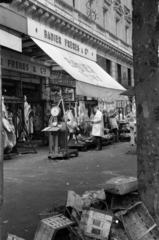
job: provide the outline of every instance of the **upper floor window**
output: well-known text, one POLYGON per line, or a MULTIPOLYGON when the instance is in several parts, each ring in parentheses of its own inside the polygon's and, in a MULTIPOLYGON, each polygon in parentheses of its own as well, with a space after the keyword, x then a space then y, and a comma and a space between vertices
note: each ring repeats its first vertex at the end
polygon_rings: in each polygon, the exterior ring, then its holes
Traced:
POLYGON ((111 61, 108 59, 106 59, 106 71, 110 76, 111 74, 111 61))
POLYGON ((118 38, 119 36, 119 21, 120 23, 119 19, 116 18, 115 21, 115 33, 118 38))
POLYGON ((120 84, 121 82, 122 75, 121 70, 121 65, 119 64, 117 64, 117 80, 120 84))
POLYGON ((73 6, 75 9, 75 0, 73 0, 73 6))
POLYGON ((129 43, 129 29, 126 25, 125 30, 125 42, 128 43, 129 43))
POLYGON ((103 26, 106 30, 107 26, 107 10, 105 9, 103 9, 103 26))
POLYGON ((128 68, 128 86, 131 86, 132 85, 131 74, 131 69, 128 68))

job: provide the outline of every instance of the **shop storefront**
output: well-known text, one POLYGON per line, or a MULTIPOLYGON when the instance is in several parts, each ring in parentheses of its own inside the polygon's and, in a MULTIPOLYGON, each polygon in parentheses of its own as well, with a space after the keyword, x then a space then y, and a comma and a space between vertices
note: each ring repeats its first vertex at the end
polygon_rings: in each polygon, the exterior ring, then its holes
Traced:
POLYGON ((34 21, 28 18, 28 34, 34 43, 44 52, 52 59, 52 64, 53 64, 50 81, 51 94, 51 98, 56 104, 60 100, 60 96, 58 92, 60 87, 62 94, 65 103, 69 103, 65 110, 74 109, 75 115, 78 116, 76 109, 82 109, 84 115, 91 116, 91 103, 87 107, 85 103, 87 98, 92 99, 104 99, 107 101, 115 101, 120 98, 120 93, 126 90, 117 82, 96 63, 97 54, 96 50, 58 32, 34 21))
POLYGON ((11 50, 7 50, 2 48, 1 64, 2 68, 2 94, 4 98, 4 102, 8 110, 13 116, 13 121, 15 128, 16 137, 20 140, 24 139, 22 132, 24 127, 25 117, 25 105, 24 96, 26 96, 26 101, 29 107, 28 110, 29 111, 28 120, 30 123, 30 127, 28 127, 28 135, 33 139, 37 139, 41 138, 41 131, 44 126, 44 121, 45 101, 43 98, 43 90, 42 85, 45 83, 46 79, 50 77, 50 70, 49 66, 40 64, 34 61, 34 62, 28 57, 16 52, 11 50))

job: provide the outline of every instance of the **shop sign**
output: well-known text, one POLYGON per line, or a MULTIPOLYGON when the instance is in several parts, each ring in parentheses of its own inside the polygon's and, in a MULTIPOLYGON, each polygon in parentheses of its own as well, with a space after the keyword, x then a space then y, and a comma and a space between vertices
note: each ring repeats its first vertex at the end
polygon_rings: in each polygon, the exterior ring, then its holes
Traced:
POLYGON ((53 85, 64 86, 68 87, 75 88, 76 86, 75 80, 67 79, 68 78, 63 79, 59 79, 57 78, 55 79, 50 79, 50 83, 53 85))
POLYGON ((80 42, 73 39, 53 29, 47 27, 33 20, 28 18, 27 20, 28 22, 28 35, 35 38, 50 44, 56 46, 65 50, 84 57, 94 61, 96 61, 96 50, 90 47, 85 45, 80 42))
POLYGON ((2 69, 6 69, 11 71, 15 71, 25 73, 41 76, 46 77, 50 77, 50 71, 49 67, 44 66, 39 64, 30 62, 17 58, 15 58, 11 56, 6 55, 2 55, 1 59, 1 63, 2 69))

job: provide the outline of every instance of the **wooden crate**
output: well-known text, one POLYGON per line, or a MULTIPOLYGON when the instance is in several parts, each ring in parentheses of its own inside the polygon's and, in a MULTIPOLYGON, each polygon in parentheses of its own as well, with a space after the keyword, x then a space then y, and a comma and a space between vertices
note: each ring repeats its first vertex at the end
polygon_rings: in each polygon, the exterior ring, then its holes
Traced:
POLYGON ((59 214, 59 215, 51 217, 52 218, 43 219, 40 223, 37 230, 35 235, 34 240, 53 240, 58 230, 66 228, 74 224, 74 223, 67 218, 61 214, 59 214))
POLYGON ((7 239, 8 240, 25 240, 14 235, 8 234, 7 239))
POLYGON ((121 213, 121 219, 123 223, 124 227, 129 239, 132 240, 155 240, 159 239, 159 230, 156 224, 151 216, 145 206, 142 202, 139 202, 132 207, 127 210, 128 211, 122 212, 121 213))
POLYGON ((92 208, 88 209, 90 210, 83 210, 80 223, 80 228, 86 236, 91 237, 97 239, 106 240, 108 239, 111 226, 112 222, 112 216, 109 214, 107 212, 92 208))

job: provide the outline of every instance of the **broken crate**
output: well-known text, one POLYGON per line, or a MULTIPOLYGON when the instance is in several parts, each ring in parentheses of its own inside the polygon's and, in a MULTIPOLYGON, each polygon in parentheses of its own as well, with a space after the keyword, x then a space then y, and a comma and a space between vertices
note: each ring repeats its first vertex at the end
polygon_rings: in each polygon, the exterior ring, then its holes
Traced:
POLYGON ((145 206, 142 202, 139 202, 132 207, 130 208, 126 211, 119 213, 120 218, 122 221, 126 232, 129 239, 132 240, 155 240, 159 239, 159 230, 156 224, 145 206))
POLYGON ((49 218, 41 220, 40 224, 39 225, 35 235, 34 240, 52 240, 54 239, 56 234, 58 230, 64 229, 74 224, 74 223, 64 216, 65 215, 60 214, 59 215, 49 218))

